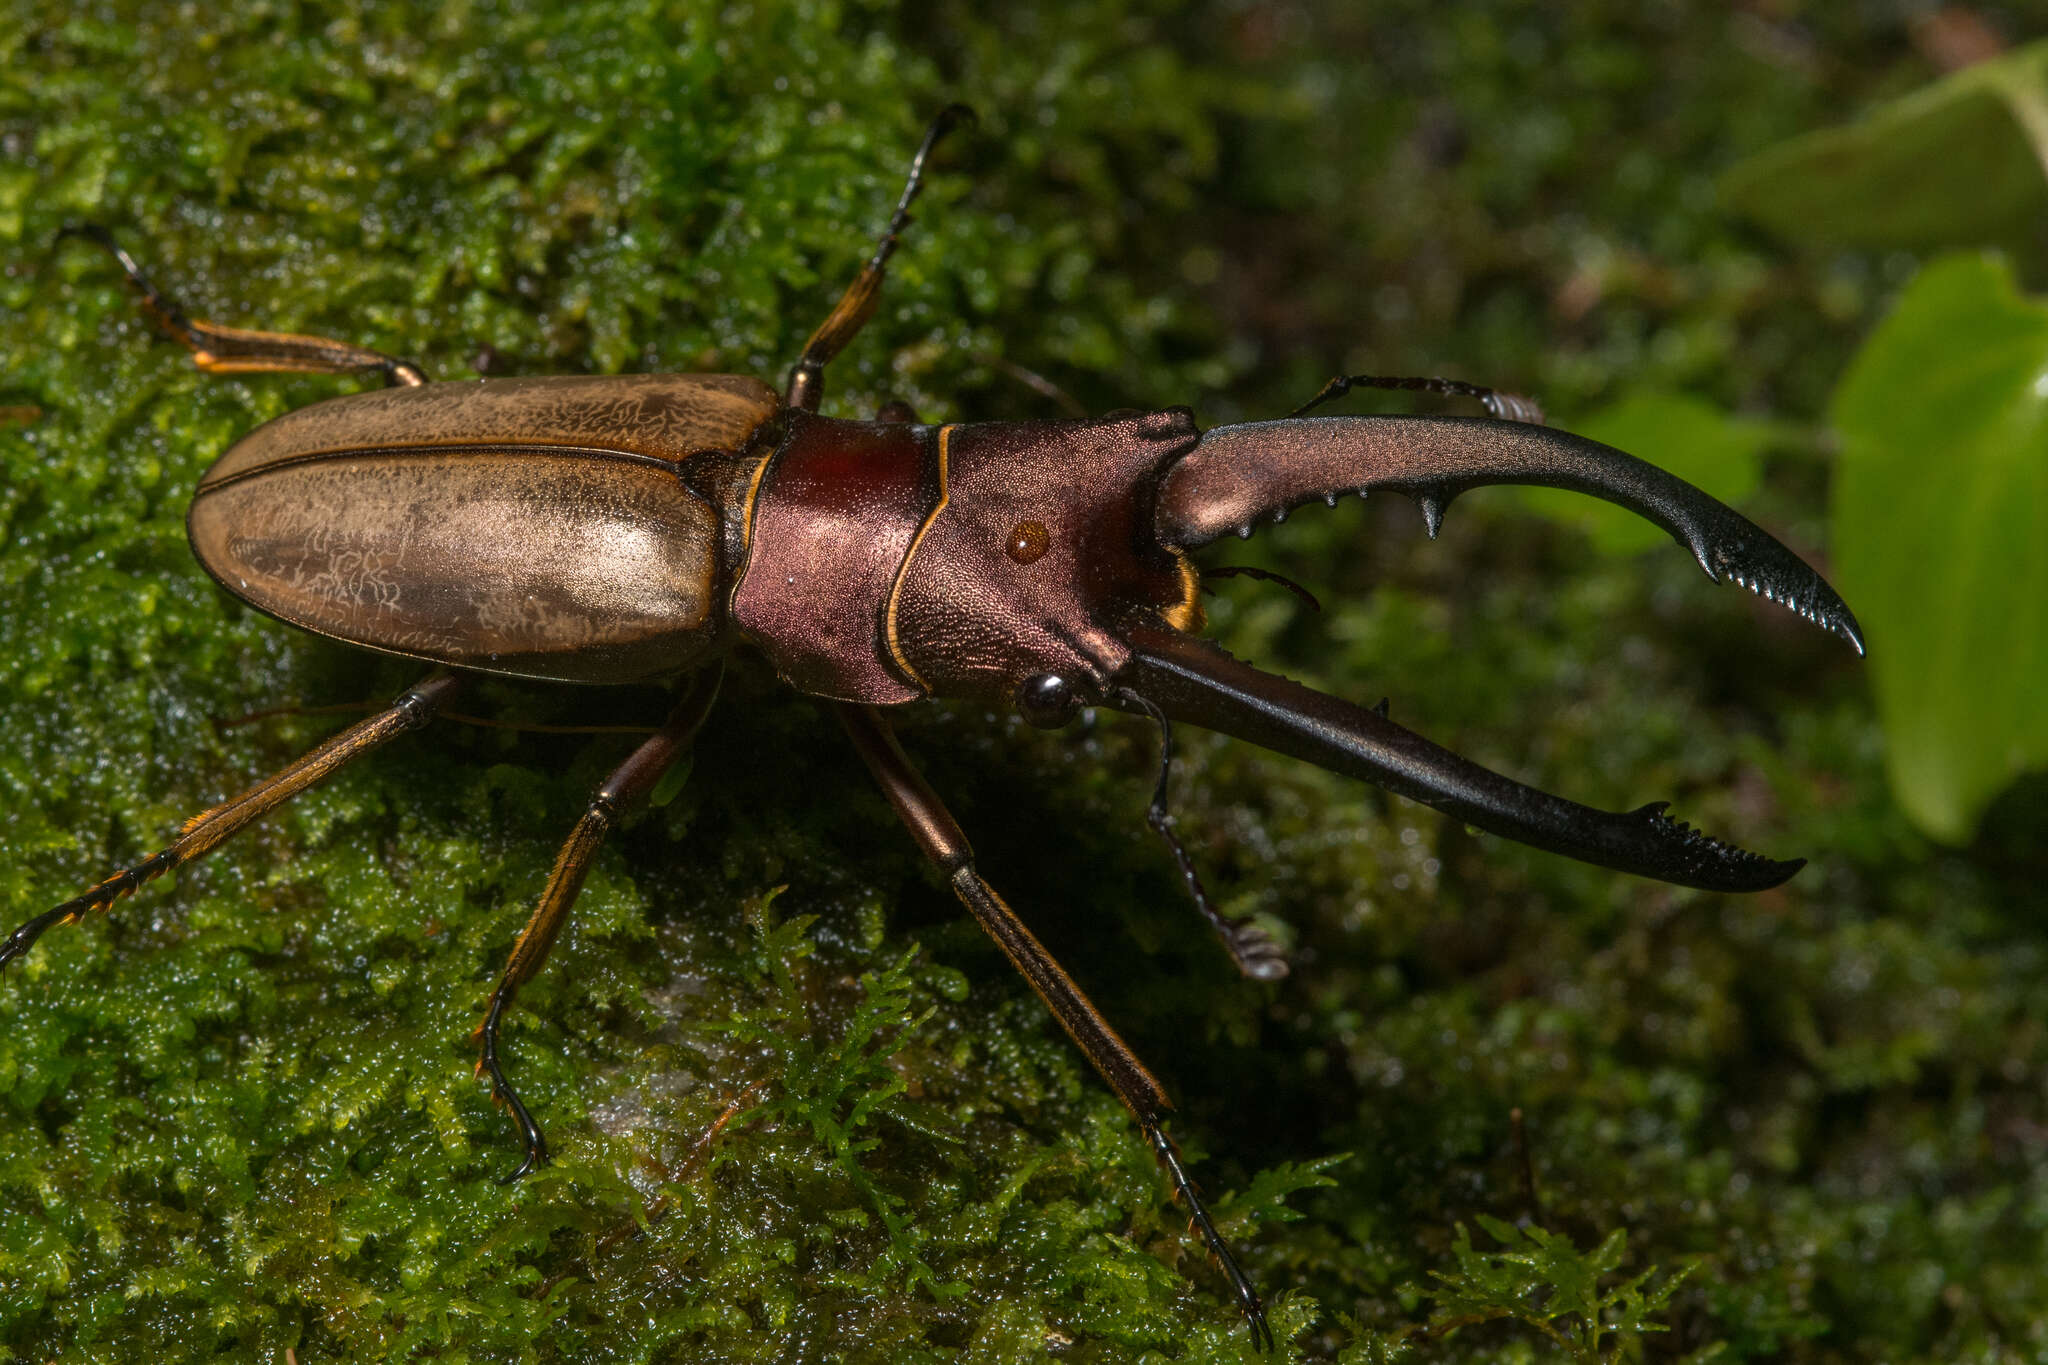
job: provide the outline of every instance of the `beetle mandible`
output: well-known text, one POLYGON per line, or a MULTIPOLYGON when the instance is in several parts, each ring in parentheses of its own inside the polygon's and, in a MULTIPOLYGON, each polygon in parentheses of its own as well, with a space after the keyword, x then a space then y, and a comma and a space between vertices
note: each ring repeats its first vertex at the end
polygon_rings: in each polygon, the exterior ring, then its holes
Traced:
POLYGON ((185 315, 99 227, 72 228, 111 250, 157 321, 208 372, 379 373, 387 386, 290 411, 239 440, 200 479, 187 520, 196 558, 227 591, 286 624, 436 667, 388 707, 184 826, 171 845, 21 925, 0 946, 0 967, 28 952, 43 931, 111 906, 387 740, 428 723, 476 672, 597 685, 682 677, 674 711, 599 788, 565 845, 493 992, 477 1035, 480 1068, 519 1128, 525 1153, 513 1179, 548 1160, 544 1133, 505 1075, 498 1039, 503 1012, 544 963, 607 830, 683 754, 714 702, 726 651, 748 642, 794 687, 828 702, 914 839, 1128 1108, 1231 1287, 1256 1343, 1273 1344, 1259 1295, 1211 1220, 1162 1124, 1170 1103, 1159 1082, 977 869, 968 839, 898 745, 883 708, 939 697, 1014 707, 1034 726, 1060 727, 1089 705, 1146 716, 1162 731, 1161 781, 1150 808, 1202 912, 1245 974, 1268 979, 1287 970, 1267 939, 1211 906, 1164 813, 1172 723, 1189 722, 1368 781, 1484 830, 1620 871, 1713 890, 1752 891, 1780 884, 1801 866, 1742 851, 1668 819, 1662 803, 1614 814, 1544 794, 1466 761, 1367 709, 1247 666, 1204 640, 1195 549, 1316 500, 1391 488, 1417 499, 1433 536, 1452 497, 1482 483, 1564 487, 1619 503, 1667 529, 1713 579, 1730 578, 1863 648, 1857 623, 1838 595, 1791 551, 1731 509, 1643 460, 1545 426, 1532 403, 1460 381, 1343 376, 1289 418, 1198 430, 1187 408, 1082 420, 926 425, 898 407, 869 422, 819 417, 825 367, 871 316, 934 145, 969 112, 953 105, 930 125, 874 254, 806 344, 780 397, 757 379, 726 375, 566 376, 433 385, 415 364, 341 341, 220 326, 185 315), (1352 387, 1423 389, 1480 399, 1492 417, 1303 415, 1352 387))

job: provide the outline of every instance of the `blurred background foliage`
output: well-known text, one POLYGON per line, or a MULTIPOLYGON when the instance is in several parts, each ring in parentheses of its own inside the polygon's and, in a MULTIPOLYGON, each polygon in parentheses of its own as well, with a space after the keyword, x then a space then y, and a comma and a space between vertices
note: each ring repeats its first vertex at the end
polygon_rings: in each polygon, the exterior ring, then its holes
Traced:
MULTIPOLYGON (((1004 889, 1180 1098, 1176 1130, 1274 1311, 1289 1360, 2036 1360, 2048 1347, 2048 967, 2039 671, 2043 240, 2025 41, 2048 17, 2016 6, 1610 3, 750 3, 162 4, 8 1, 0 27, 0 514, 0 897, 12 920, 40 911, 334 728, 332 716, 252 714, 388 697, 416 670, 305 639, 229 602, 190 561, 181 512, 197 474, 241 431, 349 383, 308 377, 206 378, 148 328, 104 257, 51 239, 66 220, 107 222, 196 313, 231 323, 327 333, 415 357, 435 376, 699 368, 777 376, 868 249, 925 119, 958 98, 983 120, 945 149, 874 324, 832 370, 826 410, 855 416, 900 396, 934 419, 1054 416, 1027 370, 1091 409, 1190 402, 1205 423, 1286 412, 1337 371, 1451 375, 1539 395, 1555 419, 1672 463, 1841 576, 1873 642, 1867 670, 1832 641, 1602 518, 1499 490, 1461 499, 1436 543, 1400 498, 1301 515, 1228 554, 1307 582, 1328 609, 1244 578, 1219 585, 1214 631, 1242 656, 1354 697, 1522 779, 1611 808, 1664 797, 1711 831, 1812 865, 1780 891, 1734 899, 1644 883, 1468 833, 1402 802, 1206 736, 1185 736, 1175 808, 1216 893, 1291 944, 1295 974, 1273 987, 1233 976, 1143 825, 1154 738, 1114 716, 1048 736, 969 707, 906 712, 903 732, 1004 889)), ((469 1031, 561 837, 627 741, 443 725, 366 762, 100 923, 52 933, 0 986, 0 1358, 16 1360, 1095 1361, 1248 1359, 1246 1336, 1119 1107, 920 862, 827 719, 743 658, 680 791, 606 848, 552 964, 512 1017, 507 1046, 560 1160, 513 1188, 514 1136, 470 1076, 469 1031)), ((475 706, 520 721, 658 719, 661 695, 499 686, 475 706)))

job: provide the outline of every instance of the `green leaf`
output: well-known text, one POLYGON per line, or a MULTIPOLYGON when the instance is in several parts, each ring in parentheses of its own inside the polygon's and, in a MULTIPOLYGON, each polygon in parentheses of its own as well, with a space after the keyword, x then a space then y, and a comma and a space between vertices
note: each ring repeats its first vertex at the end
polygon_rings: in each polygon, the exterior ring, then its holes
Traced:
MULTIPOLYGON (((1637 391, 1571 425, 1577 433, 1644 458, 1727 503, 1737 503, 1754 491, 1759 479, 1760 454, 1772 437, 1767 423, 1734 417, 1698 398, 1680 393, 1637 391)), ((1531 510, 1580 527, 1599 550, 1614 555, 1631 554, 1670 545, 1670 534, 1630 511, 1580 494, 1554 489, 1518 490, 1531 510)))
POLYGON ((1832 535, 1839 583, 1865 625, 1892 787, 1904 809, 1928 833, 1948 842, 1966 842, 1988 802, 2014 775, 2048 761, 2048 712, 2038 703, 2048 667, 2048 542, 2041 523, 2048 508, 2048 306, 2019 295, 2006 262, 1992 255, 1950 257, 1925 267, 1859 355, 1833 398, 1832 419, 1843 441, 1834 499, 1832 535))
POLYGON ((687 752, 659 778, 648 799, 649 809, 661 809, 670 804, 686 785, 693 769, 693 755, 687 752))
POLYGON ((2043 178, 2044 151, 2048 151, 2048 43, 2035 43, 1995 60, 1974 65, 1877 109, 1857 123, 1798 136, 1739 163, 1724 175, 1719 188, 1724 203, 1790 241, 1811 245, 1931 247, 1989 243, 2016 245, 2039 242, 2039 226, 2048 212, 2048 181, 2043 178))

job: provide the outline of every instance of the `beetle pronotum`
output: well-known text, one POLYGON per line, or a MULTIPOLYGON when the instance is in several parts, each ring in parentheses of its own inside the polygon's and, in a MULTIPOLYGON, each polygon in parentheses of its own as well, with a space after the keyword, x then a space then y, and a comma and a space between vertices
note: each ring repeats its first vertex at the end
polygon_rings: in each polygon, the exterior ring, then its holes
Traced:
MULTIPOLYGON (((1150 717, 1162 730, 1162 782, 1150 818, 1171 843, 1162 790, 1173 721, 1197 724, 1372 782, 1492 832, 1614 869, 1715 890, 1776 886, 1799 868, 1724 845, 1664 817, 1662 804, 1611 814, 1545 795, 1457 757, 1369 710, 1254 669, 1204 642, 1195 549, 1312 500, 1390 488, 1417 498, 1433 535, 1451 498, 1482 483, 1567 487, 1626 506, 1669 530, 1712 578, 1728 577, 1863 647, 1848 607, 1805 563, 1743 517, 1649 463, 1542 425, 1533 404, 1458 381, 1340 377, 1292 418, 1199 430, 1186 409, 1084 420, 926 426, 898 408, 870 422, 819 417, 825 367, 870 317, 933 146, 966 112, 954 106, 932 123, 873 256, 807 343, 780 397, 756 379, 724 375, 559 376, 440 386, 409 362, 333 339, 226 328, 186 316, 100 228, 78 229, 111 249, 156 320, 209 372, 380 373, 385 389, 331 399, 281 416, 238 441, 200 479, 187 521, 197 559, 227 591, 282 621, 332 638, 435 665, 425 680, 283 770, 188 822, 169 846, 21 925, 0 946, 2 968, 56 923, 77 921, 202 853, 338 768, 434 717, 476 672, 591 684, 681 678, 670 716, 599 788, 565 845, 497 984, 478 1032, 479 1066, 521 1130, 524 1174, 548 1158, 543 1131, 506 1077, 497 1039, 504 1010, 545 962, 605 833, 683 753, 714 703, 725 652, 742 641, 762 651, 790 684, 828 702, 913 837, 1128 1108, 1231 1286, 1256 1342, 1272 1344, 1260 1298, 1206 1212, 1162 1123, 1170 1103, 1158 1081, 980 873, 965 835, 899 747, 883 708, 938 696, 1015 707, 1032 725, 1060 727, 1090 704, 1150 717), (1429 389, 1481 399, 1494 417, 1304 417, 1307 409, 1353 386, 1429 389)), ((1183 849, 1172 843, 1198 905, 1243 972, 1266 978, 1285 972, 1269 941, 1209 905, 1183 849)))

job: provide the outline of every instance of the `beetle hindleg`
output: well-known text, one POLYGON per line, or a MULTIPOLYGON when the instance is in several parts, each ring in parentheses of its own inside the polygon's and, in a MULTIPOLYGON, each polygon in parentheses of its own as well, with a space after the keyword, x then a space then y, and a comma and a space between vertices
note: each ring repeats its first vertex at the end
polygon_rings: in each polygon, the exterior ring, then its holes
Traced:
POLYGON ((1492 417, 1543 426, 1545 419, 1541 407, 1535 400, 1525 396, 1461 381, 1434 377, 1391 377, 1356 375, 1339 375, 1329 380, 1313 398, 1290 413, 1289 417, 1299 417, 1328 402, 1343 396, 1356 387, 1425 392, 1478 399, 1492 417))
POLYGON ((645 797, 687 749, 714 702, 724 668, 715 663, 699 672, 662 727, 642 744, 604 781, 562 848, 534 912, 516 940, 476 1037, 479 1047, 478 1073, 489 1075, 494 1097, 505 1105, 520 1128, 525 1147, 524 1160, 504 1183, 518 1179, 548 1161, 548 1148, 542 1131, 503 1073, 497 1046, 501 1016, 521 986, 538 973, 576 900, 597 851, 623 809, 645 797))
POLYGON ((42 932, 56 924, 80 921, 89 912, 106 910, 145 883, 208 852, 244 826, 317 783, 348 762, 367 753, 391 739, 425 724, 463 684, 458 676, 440 670, 407 691, 383 711, 338 734, 263 782, 186 822, 175 841, 152 856, 93 885, 82 894, 20 925, 0 946, 0 968, 27 953, 42 932))
POLYGON ((911 221, 909 209, 920 192, 926 160, 938 142, 956 126, 975 117, 970 107, 957 103, 944 108, 930 125, 912 162, 905 188, 870 260, 808 340, 788 383, 785 400, 789 406, 816 412, 822 399, 823 368, 856 336, 877 306, 888 260, 897 248, 899 236, 911 221))
POLYGON ((1270 1350, 1274 1343, 1260 1296, 1216 1227, 1163 1128, 1163 1114, 1172 1107, 1161 1085, 1068 974, 976 870, 972 850, 957 823, 903 752, 887 722, 875 708, 841 702, 834 706, 865 762, 926 856, 947 874, 953 890, 1042 999, 1125 1105, 1148 1141, 1204 1243, 1229 1280, 1258 1350, 1270 1350))
POLYGON ((371 371, 381 373, 388 385, 417 386, 428 381, 418 366, 367 348, 326 338, 225 327, 189 317, 179 305, 161 293, 133 259, 103 226, 87 224, 65 227, 58 238, 76 236, 91 240, 110 252, 142 296, 144 307, 165 331, 191 351, 195 364, 209 373, 267 372, 347 373, 371 371))

